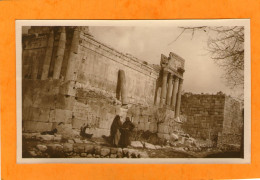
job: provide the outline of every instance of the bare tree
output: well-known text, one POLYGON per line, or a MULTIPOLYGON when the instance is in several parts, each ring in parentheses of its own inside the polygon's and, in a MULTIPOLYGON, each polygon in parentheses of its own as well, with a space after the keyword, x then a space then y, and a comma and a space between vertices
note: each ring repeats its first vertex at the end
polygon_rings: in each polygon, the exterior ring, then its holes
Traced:
POLYGON ((170 43, 170 44, 176 41, 183 33, 187 31, 191 34, 192 39, 196 31, 201 31, 207 33, 208 36, 207 49, 215 63, 221 67, 224 71, 223 77, 226 81, 227 85, 231 88, 244 88, 244 26, 234 26, 230 27, 226 26, 211 27, 207 26, 200 26, 198 27, 180 27, 182 31, 175 40, 170 43))

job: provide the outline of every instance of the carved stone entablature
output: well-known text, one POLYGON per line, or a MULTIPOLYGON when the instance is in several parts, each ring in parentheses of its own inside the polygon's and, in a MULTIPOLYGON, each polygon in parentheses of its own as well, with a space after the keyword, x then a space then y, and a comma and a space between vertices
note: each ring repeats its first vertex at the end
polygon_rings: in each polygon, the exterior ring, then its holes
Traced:
POLYGON ((170 52, 169 57, 165 56, 166 55, 161 54, 161 63, 160 61, 161 68, 172 73, 178 77, 182 78, 183 77, 183 73, 185 72, 184 68, 184 64, 185 60, 176 54, 172 52, 170 52))

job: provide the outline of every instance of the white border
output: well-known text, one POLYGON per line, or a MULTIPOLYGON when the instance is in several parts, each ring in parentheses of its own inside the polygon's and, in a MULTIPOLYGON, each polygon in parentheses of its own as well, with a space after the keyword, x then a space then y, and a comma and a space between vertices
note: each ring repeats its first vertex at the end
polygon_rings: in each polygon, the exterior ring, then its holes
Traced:
POLYGON ((95 164, 99 163, 134 164, 247 164, 251 162, 251 72, 250 27, 250 19, 214 19, 210 20, 16 20, 16 77, 17 121, 17 164, 44 163, 81 163, 95 164), (136 159, 116 159, 94 158, 22 158, 22 85, 22 71, 21 67, 22 53, 22 46, 21 48, 22 40, 22 26, 151 26, 216 26, 245 26, 245 69, 244 74, 245 72, 244 81, 245 79, 244 100, 245 100, 244 105, 245 110, 244 117, 244 130, 245 134, 244 143, 244 159, 238 158, 158 158, 136 159))

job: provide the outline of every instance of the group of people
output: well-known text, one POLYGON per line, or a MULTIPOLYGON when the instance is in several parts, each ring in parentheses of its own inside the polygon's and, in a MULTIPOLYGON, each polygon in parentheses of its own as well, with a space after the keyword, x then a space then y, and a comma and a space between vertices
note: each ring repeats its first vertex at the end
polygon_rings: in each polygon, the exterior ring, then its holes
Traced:
POLYGON ((130 139, 131 133, 135 127, 133 123, 131 122, 129 117, 126 117, 126 119, 124 123, 122 125, 119 114, 118 116, 117 114, 113 121, 110 130, 110 136, 112 145, 116 147, 120 146, 121 147, 126 147, 131 144, 130 139))

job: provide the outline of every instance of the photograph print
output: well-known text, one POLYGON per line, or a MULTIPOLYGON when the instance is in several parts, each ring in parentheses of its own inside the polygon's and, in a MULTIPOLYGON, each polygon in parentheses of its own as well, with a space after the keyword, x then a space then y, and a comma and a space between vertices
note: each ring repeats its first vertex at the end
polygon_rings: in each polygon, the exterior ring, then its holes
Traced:
POLYGON ((249 20, 202 20, 198 21, 188 20, 178 21, 174 20, 134 21, 111 20, 101 21, 40 21, 17 21, 17 88, 17 103, 17 153, 19 162, 71 162, 84 162, 143 163, 147 162, 188 163, 229 163, 233 162, 240 163, 250 162, 250 98, 250 46, 249 20))

